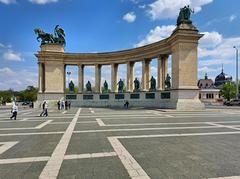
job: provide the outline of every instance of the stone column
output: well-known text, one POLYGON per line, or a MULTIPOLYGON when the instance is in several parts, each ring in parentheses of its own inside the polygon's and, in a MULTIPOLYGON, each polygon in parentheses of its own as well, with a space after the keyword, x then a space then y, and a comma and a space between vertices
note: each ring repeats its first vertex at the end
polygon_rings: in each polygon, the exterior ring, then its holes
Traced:
POLYGON ((171 78, 172 78, 171 100, 176 102, 173 107, 179 110, 188 110, 203 109, 204 105, 200 102, 199 98, 199 90, 197 86, 198 76, 197 78, 198 72, 198 41, 203 35, 199 33, 197 29, 192 25, 183 23, 177 27, 169 39, 170 47, 171 45, 172 59, 172 74, 171 78))
POLYGON ((66 65, 64 65, 63 74, 64 75, 63 80, 63 85, 64 93, 66 93, 66 65))
POLYGON ((95 91, 96 93, 100 93, 101 91, 101 68, 102 66, 100 64, 96 64, 95 67, 95 91))
POLYGON ((42 70, 42 63, 40 62, 38 62, 39 70, 39 72, 38 76, 39 74, 38 79, 38 89, 39 93, 42 93, 42 82, 43 78, 41 77, 43 77, 42 70))
POLYGON ((111 91, 113 92, 117 92, 117 85, 118 81, 117 83, 118 77, 118 64, 111 64, 111 91))
POLYGON ((65 75, 66 77, 65 70, 65 65, 63 62, 59 61, 47 61, 49 62, 45 62, 45 68, 44 66, 45 76, 45 92, 48 93, 52 93, 61 94, 65 93, 65 75))
POLYGON ((158 89, 160 90, 164 90, 165 88, 165 81, 168 71, 168 55, 161 55, 158 60, 158 89))
POLYGON ((150 86, 150 81, 149 83, 151 76, 151 69, 150 64, 151 60, 147 59, 143 61, 142 64, 142 90, 144 91, 149 90, 150 86))
POLYGON ((83 93, 84 87, 84 65, 80 64, 79 66, 78 64, 78 84, 79 88, 78 91, 79 93, 83 93))
POLYGON ((134 62, 128 62, 127 65, 127 90, 128 92, 132 92, 133 91, 133 87, 134 75, 134 62))

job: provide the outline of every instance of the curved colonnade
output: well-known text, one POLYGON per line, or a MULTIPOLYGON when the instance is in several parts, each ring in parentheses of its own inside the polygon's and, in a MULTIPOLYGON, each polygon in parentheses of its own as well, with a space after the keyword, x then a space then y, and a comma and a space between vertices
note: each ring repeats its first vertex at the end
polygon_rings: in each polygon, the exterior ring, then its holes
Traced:
MULTIPOLYGON (((38 100, 40 101, 44 99, 53 100, 58 100, 65 96, 65 89, 66 79, 65 75, 66 69, 66 65, 76 65, 79 69, 78 81, 79 91, 77 99, 79 101, 83 101, 84 85, 84 66, 95 66, 95 89, 94 93, 101 94, 101 69, 103 65, 111 65, 111 93, 117 93, 118 65, 121 64, 127 64, 127 92, 133 92, 134 70, 134 64, 137 62, 142 62, 142 85, 140 94, 149 90, 150 70, 151 69, 150 64, 151 60, 157 58, 158 60, 157 93, 161 96, 165 86, 164 83, 167 73, 168 66, 168 56, 172 54, 172 85, 170 98, 164 100, 162 104, 160 97, 156 97, 152 103, 152 107, 174 108, 179 109, 185 109, 192 106, 192 104, 197 104, 197 107, 202 107, 202 105, 198 99, 197 76, 197 65, 198 61, 197 54, 198 41, 202 36, 195 27, 190 24, 182 24, 175 29, 170 37, 155 43, 141 47, 128 50, 104 53, 65 53, 63 46, 55 44, 47 44, 41 46, 41 51, 35 56, 38 58, 39 70, 39 93, 38 100)), ((109 102, 99 103, 99 106, 114 106, 114 96, 110 97, 109 102)), ((94 106, 99 99, 93 98, 94 102, 89 104, 94 106)), ((142 106, 144 106, 145 98, 140 97, 142 106)), ((148 101, 148 107, 151 107, 151 102, 148 101)), ((78 103, 80 104, 84 106, 84 103, 78 103)))

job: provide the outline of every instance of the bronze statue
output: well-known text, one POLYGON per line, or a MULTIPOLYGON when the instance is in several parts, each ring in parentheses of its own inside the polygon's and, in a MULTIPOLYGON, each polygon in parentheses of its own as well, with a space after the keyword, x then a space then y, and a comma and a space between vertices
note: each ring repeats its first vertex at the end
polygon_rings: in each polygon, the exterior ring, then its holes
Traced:
POLYGON ((58 26, 60 25, 57 25, 54 30, 54 35, 49 33, 45 33, 44 31, 39 28, 35 28, 34 30, 35 34, 37 34, 38 35, 37 40, 41 39, 41 45, 48 44, 60 44, 65 46, 66 43, 65 38, 65 33, 63 29, 58 26))
POLYGON ((169 74, 167 74, 164 84, 165 84, 165 88, 168 89, 172 88, 171 87, 171 78, 169 74))
POLYGON ((152 75, 150 82, 150 91, 155 91, 156 89, 156 80, 152 75))
POLYGON ((69 91, 70 93, 74 93, 74 84, 72 80, 71 80, 69 84, 69 91))
POLYGON ((42 30, 39 28, 35 28, 34 30, 35 34, 36 34, 38 35, 37 40, 38 42, 40 38, 41 40, 41 45, 47 44, 50 43, 54 43, 54 38, 52 34, 46 33, 42 30))
POLYGON ((124 84, 123 80, 121 78, 120 81, 116 84, 118 84, 118 92, 123 92, 124 84))
POLYGON ((135 77, 134 84, 134 91, 139 91, 140 89, 140 83, 138 79, 136 78, 135 77))
POLYGON ((104 89, 103 90, 104 92, 108 92, 108 84, 106 80, 105 81, 103 85, 104 89))
POLYGON ((88 81, 86 85, 86 90, 87 92, 91 92, 92 90, 90 81, 88 81))
POLYGON ((188 6, 184 6, 184 8, 181 8, 179 14, 178 18, 177 19, 177 26, 178 26, 182 23, 184 22, 189 24, 193 23, 192 22, 190 19, 191 14, 195 12, 189 7, 189 4, 188 6))

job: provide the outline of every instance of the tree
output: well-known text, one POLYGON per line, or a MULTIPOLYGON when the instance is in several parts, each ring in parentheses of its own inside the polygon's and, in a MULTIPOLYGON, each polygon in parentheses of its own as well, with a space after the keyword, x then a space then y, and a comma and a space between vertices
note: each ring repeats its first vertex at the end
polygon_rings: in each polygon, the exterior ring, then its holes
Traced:
POLYGON ((231 101, 230 100, 235 98, 236 94, 236 86, 234 82, 226 82, 228 83, 224 84, 220 91, 220 95, 224 97, 227 101, 231 101))

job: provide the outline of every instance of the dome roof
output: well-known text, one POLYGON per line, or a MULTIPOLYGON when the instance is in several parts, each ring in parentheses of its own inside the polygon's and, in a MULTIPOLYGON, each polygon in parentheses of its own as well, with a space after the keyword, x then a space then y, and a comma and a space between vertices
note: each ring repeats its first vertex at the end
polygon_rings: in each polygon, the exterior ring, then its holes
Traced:
POLYGON ((216 76, 215 80, 215 84, 213 84, 217 87, 221 86, 227 82, 230 81, 232 81, 232 76, 228 75, 223 72, 223 68, 222 71, 219 75, 216 76))

